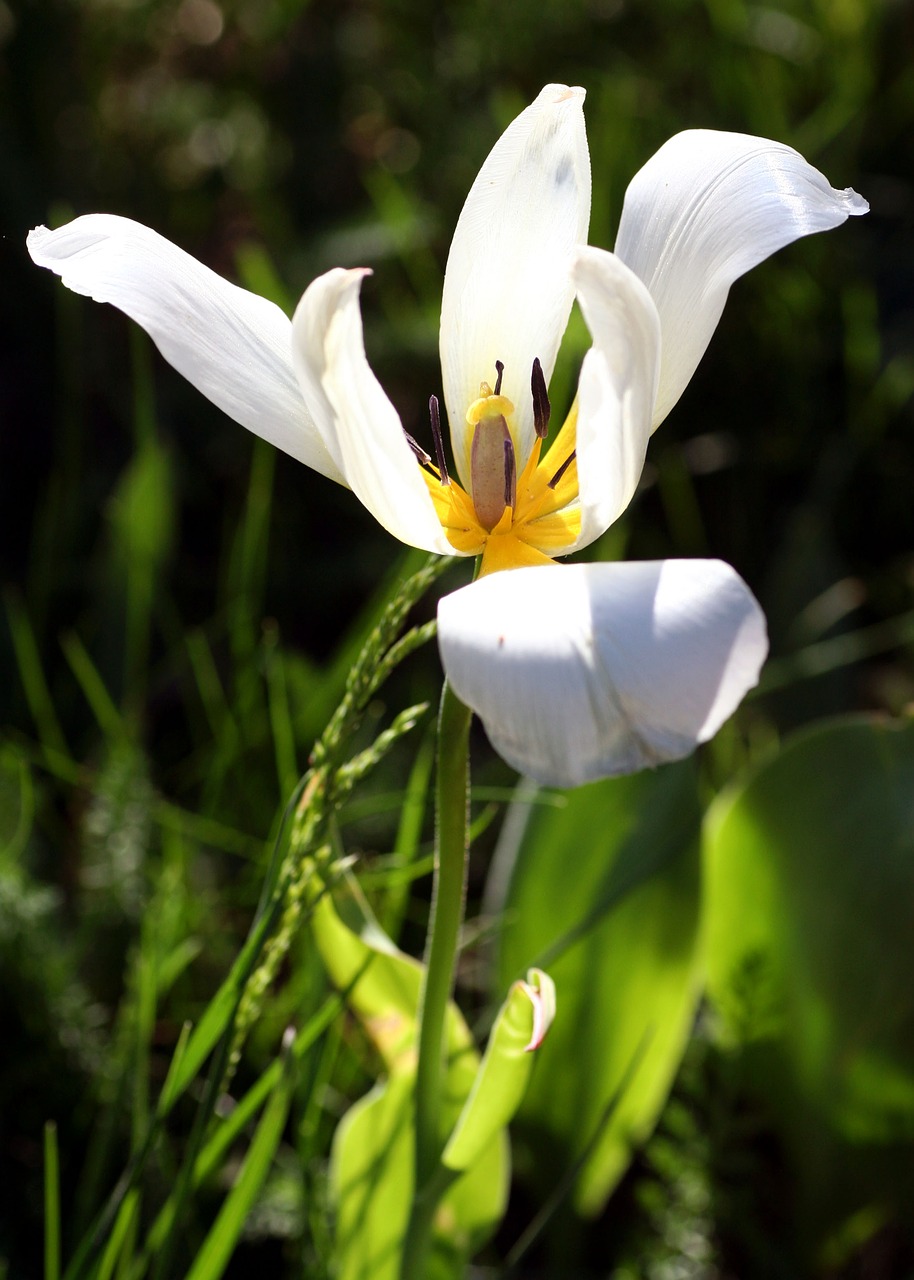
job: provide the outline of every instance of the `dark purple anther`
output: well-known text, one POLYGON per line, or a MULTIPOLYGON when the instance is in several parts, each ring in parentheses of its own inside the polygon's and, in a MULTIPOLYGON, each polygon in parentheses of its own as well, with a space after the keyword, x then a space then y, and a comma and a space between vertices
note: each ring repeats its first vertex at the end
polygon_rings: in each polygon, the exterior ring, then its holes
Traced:
POLYGON ((439 402, 436 396, 432 395, 429 401, 429 409, 431 421, 431 426, 434 442, 440 482, 445 485, 449 484, 449 477, 447 469, 440 420, 439 402))
POLYGON ((505 506, 514 509, 516 505, 516 464, 514 447, 511 439, 505 439, 504 444, 504 469, 505 483, 504 498, 505 506))
POLYGON ((535 358, 533 364, 531 378, 531 388, 533 403, 534 424, 537 437, 544 439, 547 434, 551 411, 545 380, 539 359, 535 358))

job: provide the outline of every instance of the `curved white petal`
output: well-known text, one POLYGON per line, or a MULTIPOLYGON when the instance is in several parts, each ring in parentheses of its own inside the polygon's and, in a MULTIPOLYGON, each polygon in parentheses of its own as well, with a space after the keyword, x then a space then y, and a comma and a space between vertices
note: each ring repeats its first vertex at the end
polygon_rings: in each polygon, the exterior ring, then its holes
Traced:
POLYGON ((838 191, 792 148, 766 139, 709 130, 690 130, 674 136, 648 161, 628 186, 614 251, 648 285, 662 320, 663 357, 654 428, 662 421, 686 387, 718 323, 730 286, 737 278, 782 247, 803 236, 837 226, 849 216, 867 212, 868 203, 850 189, 838 191))
POLYGON ((148 227, 117 215, 87 214, 54 231, 40 226, 28 234, 28 250, 36 264, 52 270, 73 291, 116 306, 147 331, 166 360, 227 415, 303 463, 341 483, 343 477, 330 458, 304 404, 292 366, 291 325, 287 316, 274 303, 230 283, 148 227))
POLYGON ((388 531, 403 542, 440 554, 452 554, 416 459, 408 443, 398 415, 369 366, 365 353, 358 292, 367 270, 336 268, 319 277, 309 286, 298 305, 292 321, 294 361, 302 393, 312 411, 328 451, 363 504, 388 531))
POLYGON ((720 561, 698 560, 522 568, 487 576, 439 601, 439 642, 445 671, 457 695, 480 716, 494 748, 514 767, 545 784, 570 786, 683 757, 716 732, 756 681, 767 651, 765 621, 757 602, 734 570, 720 561))
POLYGON ((573 301, 570 267, 573 246, 586 242, 590 209, 590 165, 582 111, 584 89, 549 84, 503 134, 484 163, 470 191, 457 224, 446 267, 440 327, 440 347, 444 392, 457 468, 465 486, 470 484, 469 445, 465 411, 478 396, 481 380, 494 384, 496 359, 505 363, 502 391, 515 405, 520 469, 533 441, 533 420, 530 384, 533 359, 539 357, 548 384, 573 301))
POLYGON ((615 255, 592 247, 578 249, 573 273, 578 299, 594 342, 583 363, 578 387, 577 462, 582 523, 575 549, 589 544, 617 519, 632 499, 641 474, 650 433, 660 365, 660 320, 647 288, 615 255))

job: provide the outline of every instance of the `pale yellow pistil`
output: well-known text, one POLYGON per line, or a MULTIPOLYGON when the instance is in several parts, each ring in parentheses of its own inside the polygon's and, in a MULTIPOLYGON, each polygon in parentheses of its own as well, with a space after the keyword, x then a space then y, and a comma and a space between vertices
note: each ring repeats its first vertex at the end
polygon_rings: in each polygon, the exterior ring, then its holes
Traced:
POLYGON ((580 512, 575 504, 578 496, 577 461, 573 456, 576 445, 577 401, 573 405, 566 420, 546 456, 540 460, 544 441, 537 436, 527 458, 519 460, 513 427, 514 405, 505 395, 493 394, 487 383, 480 384, 480 396, 466 412, 467 428, 473 432, 469 453, 471 494, 456 482, 424 467, 423 471, 438 517, 453 548, 462 553, 482 556, 481 574, 514 567, 552 563, 554 557, 572 544, 580 532, 580 512))

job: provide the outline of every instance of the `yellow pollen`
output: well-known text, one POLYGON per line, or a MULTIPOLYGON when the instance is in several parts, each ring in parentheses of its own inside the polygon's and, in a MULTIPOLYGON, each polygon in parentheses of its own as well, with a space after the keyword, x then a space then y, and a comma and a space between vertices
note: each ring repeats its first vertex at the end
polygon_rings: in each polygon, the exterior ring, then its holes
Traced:
MULTIPOLYGON (((437 514, 452 547, 461 554, 483 556, 480 574, 521 566, 554 563, 554 558, 567 552, 580 534, 581 520, 578 499, 577 459, 571 457, 576 447, 577 407, 576 400, 545 458, 541 458, 544 441, 536 437, 526 458, 517 457, 516 498, 513 506, 506 504, 499 520, 488 526, 478 513, 472 497, 452 476, 448 484, 442 484, 434 471, 422 469, 437 514)), ((507 397, 492 395, 487 384, 481 384, 481 395, 466 411, 466 424, 473 429, 481 422, 499 418, 510 425, 515 407, 507 397)))
POLYGON ((512 402, 505 396, 492 394, 488 384, 484 382, 480 386, 480 397, 471 404, 466 413, 466 421, 468 425, 475 426, 481 421, 492 418, 502 417, 508 420, 513 416, 515 410, 512 402))

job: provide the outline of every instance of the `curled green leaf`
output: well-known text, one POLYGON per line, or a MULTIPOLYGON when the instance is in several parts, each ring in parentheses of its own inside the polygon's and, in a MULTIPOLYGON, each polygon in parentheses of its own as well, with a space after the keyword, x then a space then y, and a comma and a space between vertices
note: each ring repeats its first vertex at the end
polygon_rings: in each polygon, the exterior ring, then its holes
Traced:
POLYGON ((555 1014, 555 988, 551 978, 541 970, 530 969, 526 981, 516 981, 511 987, 494 1026, 474 1084, 442 1156, 442 1162, 448 1169, 457 1172, 471 1168, 494 1138, 512 1119, 524 1096, 532 1067, 532 1052, 542 1041, 555 1014))

